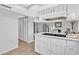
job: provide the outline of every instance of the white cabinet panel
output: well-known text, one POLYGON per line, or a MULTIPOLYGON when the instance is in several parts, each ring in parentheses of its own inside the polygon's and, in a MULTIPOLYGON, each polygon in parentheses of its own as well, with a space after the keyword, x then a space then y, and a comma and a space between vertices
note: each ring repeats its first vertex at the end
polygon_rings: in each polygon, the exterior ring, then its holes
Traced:
POLYGON ((56 38, 52 37, 53 38, 49 37, 48 37, 40 35, 38 36, 37 34, 35 37, 35 51, 41 54, 47 55, 51 55, 49 54, 54 55, 74 55, 78 54, 79 56, 79 42, 70 40, 61 39, 59 38, 60 39, 56 38))
POLYGON ((39 48, 40 48, 39 51, 41 54, 46 55, 50 55, 50 52, 49 47, 42 43, 39 44, 41 44, 39 48))
POLYGON ((76 47, 76 41, 69 41, 68 39, 67 43, 66 54, 69 55, 76 55, 77 48, 76 47))
POLYGON ((70 13, 74 12, 79 13, 78 9, 79 11, 79 4, 69 4, 68 7, 68 13, 70 13))
POLYGON ((49 51, 50 45, 50 40, 47 39, 49 38, 42 36, 36 36, 35 39, 36 37, 35 42, 35 51, 41 54, 48 55, 46 54, 50 54, 50 49, 49 51))
POLYGON ((64 54, 65 50, 65 47, 62 47, 58 45, 54 45, 53 48, 53 53, 56 55, 64 55, 65 53, 64 54))
POLYGON ((79 42, 78 41, 76 46, 77 48, 77 55, 79 55, 79 42))
POLYGON ((68 46, 67 49, 66 54, 69 55, 76 55, 76 47, 68 46))
POLYGON ((77 20, 79 20, 79 4, 69 4, 68 7, 68 21, 77 20))
POLYGON ((63 47, 64 46, 66 45, 66 40, 62 39, 55 39, 57 38, 53 39, 53 44, 55 44, 63 47))
POLYGON ((64 55, 65 53, 66 44, 66 40, 58 39, 52 39, 52 46, 51 44, 52 50, 51 48, 52 54, 59 55, 64 55))
POLYGON ((40 42, 39 44, 40 40, 39 36, 35 36, 35 51, 39 53, 41 52, 39 52, 40 48, 40 42))
POLYGON ((65 12, 66 8, 66 5, 65 4, 61 4, 59 5, 54 8, 55 10, 55 12, 61 12, 59 11, 65 12))

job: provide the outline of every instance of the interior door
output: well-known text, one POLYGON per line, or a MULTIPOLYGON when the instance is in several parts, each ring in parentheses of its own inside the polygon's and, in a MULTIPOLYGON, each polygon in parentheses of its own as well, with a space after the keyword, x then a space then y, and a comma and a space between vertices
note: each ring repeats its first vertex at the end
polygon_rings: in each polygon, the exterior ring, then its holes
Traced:
POLYGON ((19 19, 19 39, 23 40, 24 38, 24 20, 23 19, 19 19))

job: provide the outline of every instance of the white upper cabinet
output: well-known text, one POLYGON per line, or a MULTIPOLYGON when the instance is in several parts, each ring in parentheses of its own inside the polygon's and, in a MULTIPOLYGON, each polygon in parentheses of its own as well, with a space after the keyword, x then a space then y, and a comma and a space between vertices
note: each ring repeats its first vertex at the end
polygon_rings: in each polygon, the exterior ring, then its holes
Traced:
POLYGON ((65 4, 61 4, 57 6, 54 8, 54 11, 55 13, 64 12, 66 11, 66 5, 65 4))
POLYGON ((42 10, 39 12, 39 16, 40 20, 43 19, 41 20, 53 17, 53 8, 49 8, 47 9, 42 10))
POLYGON ((65 4, 61 4, 59 5, 58 5, 54 7, 48 8, 40 11, 39 14, 39 19, 41 20, 51 18, 55 17, 66 16, 66 5, 65 4))
POLYGON ((65 4, 62 4, 58 5, 54 7, 49 8, 42 10, 39 12, 40 16, 39 18, 42 20, 45 19, 54 17, 67 16, 67 20, 70 21, 75 20, 79 20, 79 4, 67 4, 69 5, 65 4))
POLYGON ((70 21, 75 20, 79 20, 79 4, 69 4, 68 7, 68 19, 66 19, 70 21))
POLYGON ((55 17, 66 16, 66 5, 65 4, 61 4, 59 5, 55 7, 54 6, 54 10, 53 13, 54 11, 53 17, 55 17))
POLYGON ((79 13, 78 9, 79 11, 79 4, 68 4, 68 14, 75 12, 75 13, 79 13))

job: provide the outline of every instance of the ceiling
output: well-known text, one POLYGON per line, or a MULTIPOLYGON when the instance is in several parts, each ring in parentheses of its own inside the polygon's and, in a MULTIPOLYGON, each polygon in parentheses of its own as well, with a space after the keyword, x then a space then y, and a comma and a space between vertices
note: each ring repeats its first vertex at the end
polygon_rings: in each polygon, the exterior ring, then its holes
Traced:
POLYGON ((30 10, 33 11, 37 11, 47 7, 56 6, 58 4, 22 4, 22 6, 23 6, 30 11, 30 10))
MULTIPOLYGON (((36 16, 36 13, 41 10, 47 8, 52 7, 57 5, 59 4, 6 4, 7 6, 12 7, 10 10, 14 11, 20 14, 27 16, 36 16)), ((7 7, 6 9, 8 9, 7 7)), ((2 7, 3 7, 3 6, 2 5, 2 7)), ((5 7, 4 6, 4 8, 5 8, 5 7)))
POLYGON ((37 11, 46 6, 50 6, 52 4, 17 4, 17 5, 25 8, 29 11, 37 11))

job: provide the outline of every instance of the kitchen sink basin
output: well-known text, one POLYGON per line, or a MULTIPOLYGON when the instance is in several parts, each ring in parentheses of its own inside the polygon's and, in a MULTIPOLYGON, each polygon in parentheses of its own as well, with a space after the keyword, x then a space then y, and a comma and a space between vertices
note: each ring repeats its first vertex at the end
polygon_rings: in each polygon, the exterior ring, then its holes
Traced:
POLYGON ((53 36, 64 37, 66 37, 66 35, 62 34, 56 34, 48 33, 44 33, 41 35, 46 35, 53 36))

